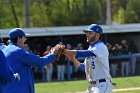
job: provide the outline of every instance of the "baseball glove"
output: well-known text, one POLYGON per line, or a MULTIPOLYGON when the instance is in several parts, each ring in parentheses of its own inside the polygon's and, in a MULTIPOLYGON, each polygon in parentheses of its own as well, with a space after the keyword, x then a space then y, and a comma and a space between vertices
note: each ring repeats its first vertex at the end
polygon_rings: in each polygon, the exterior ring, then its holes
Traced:
POLYGON ((64 53, 65 47, 65 45, 61 45, 61 48, 58 50, 57 55, 56 61, 59 61, 60 56, 64 53))

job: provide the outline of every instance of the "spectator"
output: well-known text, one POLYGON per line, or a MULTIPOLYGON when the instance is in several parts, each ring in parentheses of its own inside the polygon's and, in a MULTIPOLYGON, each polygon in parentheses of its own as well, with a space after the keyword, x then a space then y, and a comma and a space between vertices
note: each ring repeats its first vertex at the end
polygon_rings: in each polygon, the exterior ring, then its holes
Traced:
MULTIPOLYGON (((46 78, 47 81, 50 82, 52 81, 52 77, 53 69, 53 64, 51 63, 45 66, 46 78)), ((47 46, 46 50, 43 54, 43 56, 48 55, 49 54, 51 50, 51 46, 47 46)))
MULTIPOLYGON (((120 63, 120 59, 110 59, 111 65, 111 72, 112 76, 118 76, 116 75, 120 73, 117 73, 118 69, 118 64, 120 63)), ((116 56, 121 55, 121 46, 120 45, 116 43, 111 49, 112 50, 109 49, 110 52, 110 56, 116 56)))
MULTIPOLYGON (((129 45, 129 51, 131 54, 138 53, 138 49, 134 42, 135 41, 131 41, 129 45)), ((131 60, 130 63, 130 67, 129 71, 131 75, 135 75, 136 64, 136 60, 134 61, 131 60)))
MULTIPOLYGON (((70 76, 73 72, 73 64, 74 63, 70 62, 70 69, 67 68, 67 72, 69 69, 70 72, 70 76)), ((70 43, 69 43, 67 44, 66 45, 66 49, 71 50, 72 50, 72 47, 70 43)), ((68 62, 70 61, 66 58, 65 61, 68 62)))
MULTIPOLYGON (((65 56, 64 55, 60 55, 59 60, 56 60, 57 66, 57 80, 60 81, 65 79, 64 76, 65 72, 64 74, 65 70, 65 56)), ((58 43, 62 45, 63 43, 64 42, 60 42, 58 43)))
POLYGON ((41 56, 41 44, 39 43, 36 48, 34 52, 35 52, 36 55, 41 56))
POLYGON ((47 82, 51 82, 52 80, 53 67, 53 64, 51 63, 45 66, 46 74, 46 78, 47 82))
POLYGON ((131 54, 138 53, 138 49, 134 42, 135 41, 131 41, 128 48, 129 48, 129 51, 131 54))
MULTIPOLYGON (((114 64, 114 60, 113 59, 109 59, 110 67, 111 67, 110 72, 112 76, 116 76, 116 64, 114 64), (115 69, 115 70, 114 71, 114 69, 115 69)), ((108 49, 109 53, 109 57, 113 56, 112 53, 112 45, 110 43, 106 43, 106 45, 108 49)))
POLYGON ((57 65, 57 80, 59 81, 64 80, 64 76, 65 68, 65 56, 63 55, 61 55, 59 59, 59 60, 56 61, 57 65))
POLYGON ((30 51, 30 48, 28 44, 26 42, 25 45, 25 49, 29 51, 30 51))
MULTIPOLYGON (((121 72, 122 76, 128 76, 129 74, 129 60, 130 62, 129 58, 124 58, 126 59, 122 59, 121 66, 121 72)), ((129 48, 126 40, 122 40, 121 42, 122 50, 121 48, 122 55, 128 55, 129 53, 129 48)))

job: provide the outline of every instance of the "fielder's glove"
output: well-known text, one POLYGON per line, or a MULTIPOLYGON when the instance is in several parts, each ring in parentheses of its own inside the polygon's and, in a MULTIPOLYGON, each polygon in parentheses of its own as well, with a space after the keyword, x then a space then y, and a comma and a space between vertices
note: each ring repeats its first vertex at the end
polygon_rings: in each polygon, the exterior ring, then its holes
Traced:
POLYGON ((64 52, 65 48, 65 45, 61 45, 61 46, 58 50, 57 55, 56 53, 57 57, 56 61, 59 61, 60 57, 64 52))

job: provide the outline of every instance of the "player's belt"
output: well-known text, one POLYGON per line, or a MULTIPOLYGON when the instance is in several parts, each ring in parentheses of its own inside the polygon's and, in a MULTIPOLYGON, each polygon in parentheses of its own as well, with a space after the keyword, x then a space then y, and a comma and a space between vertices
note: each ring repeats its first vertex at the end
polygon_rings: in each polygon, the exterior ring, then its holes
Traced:
POLYGON ((104 82, 106 82, 106 79, 101 79, 97 81, 91 81, 90 84, 97 84, 99 81, 99 83, 104 82))

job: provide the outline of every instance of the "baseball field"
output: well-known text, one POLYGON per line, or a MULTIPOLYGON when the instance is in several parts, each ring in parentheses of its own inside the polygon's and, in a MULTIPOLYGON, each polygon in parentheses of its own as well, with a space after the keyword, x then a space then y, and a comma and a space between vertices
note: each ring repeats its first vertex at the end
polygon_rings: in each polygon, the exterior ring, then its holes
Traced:
MULTIPOLYGON (((88 85, 87 81, 85 80, 78 80, 74 81, 70 81, 58 82, 53 82, 37 83, 35 85, 35 89, 36 93, 84 93, 84 92, 86 89, 88 85)), ((140 93, 140 76, 133 76, 129 77, 122 77, 114 78, 113 77, 112 82, 115 82, 117 84, 115 88, 113 89, 113 93, 140 93)))

